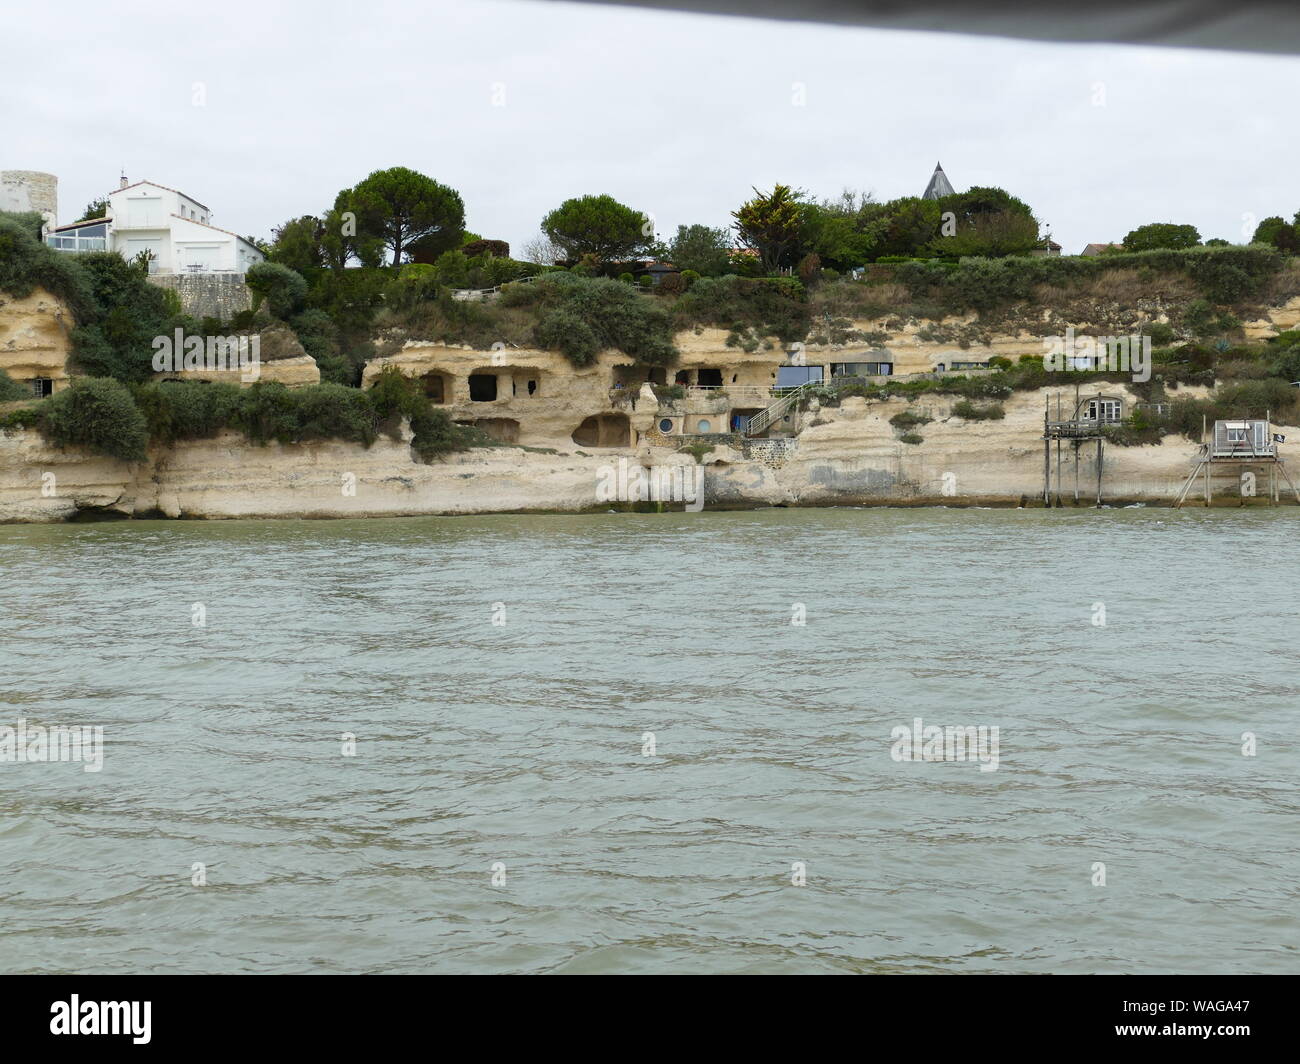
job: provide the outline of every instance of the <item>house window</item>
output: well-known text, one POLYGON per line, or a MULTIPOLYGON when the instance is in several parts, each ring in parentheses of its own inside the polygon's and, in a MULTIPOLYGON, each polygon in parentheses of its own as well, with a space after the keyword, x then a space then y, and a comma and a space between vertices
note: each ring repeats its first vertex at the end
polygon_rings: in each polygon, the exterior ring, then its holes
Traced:
POLYGON ((31 384, 34 396, 39 399, 51 395, 53 390, 53 383, 52 379, 39 377, 32 379, 31 384))
POLYGON ((671 433, 673 429, 673 421, 669 418, 660 419, 659 426, 660 432, 666 434, 671 433))
POLYGON ((1121 420, 1121 401, 1112 399, 1100 399, 1098 400, 1090 400, 1087 409, 1087 419, 1104 422, 1117 422, 1121 420))
POLYGON ((706 419, 701 419, 697 425, 697 431, 700 433, 709 433, 711 430, 711 423, 706 419))
POLYGON ((861 363, 838 363, 832 364, 831 371, 833 377, 890 375, 892 371, 892 363, 886 362, 863 362, 861 363))

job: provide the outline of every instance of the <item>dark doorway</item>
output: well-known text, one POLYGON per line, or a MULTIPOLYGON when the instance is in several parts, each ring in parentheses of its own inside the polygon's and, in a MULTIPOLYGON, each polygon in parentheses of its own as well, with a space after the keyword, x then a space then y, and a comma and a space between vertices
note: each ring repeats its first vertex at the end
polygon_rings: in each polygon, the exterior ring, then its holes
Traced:
POLYGON ((497 400, 497 375, 479 374, 471 374, 468 380, 471 401, 480 402, 490 402, 497 400))

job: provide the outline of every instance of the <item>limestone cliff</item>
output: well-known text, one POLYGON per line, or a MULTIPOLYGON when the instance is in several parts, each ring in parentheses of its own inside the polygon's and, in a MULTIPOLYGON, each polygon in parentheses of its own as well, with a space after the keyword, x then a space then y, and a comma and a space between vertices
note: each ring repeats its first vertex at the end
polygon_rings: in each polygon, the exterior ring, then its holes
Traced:
MULTIPOLYGON (((0 521, 59 521, 86 510, 196 518, 283 517, 345 517, 603 509, 621 505, 599 491, 622 458, 634 469, 693 464, 691 456, 664 448, 578 448, 552 454, 510 446, 473 450, 426 466, 413 460, 408 441, 382 438, 368 449, 338 442, 256 446, 233 434, 154 450, 146 462, 130 464, 52 449, 31 432, 0 436, 0 521)), ((847 399, 840 408, 808 411, 802 433, 778 448, 746 455, 724 446, 704 455, 705 508, 777 505, 1038 505, 1043 481, 1042 423, 1046 393, 1019 393, 1004 403, 1004 420, 966 422, 952 414, 952 400, 939 396, 911 406, 934 419, 920 428, 922 444, 903 443, 888 418, 909 406, 902 400, 847 399)), ((1103 493, 1106 502, 1168 504, 1189 472, 1196 446, 1172 435, 1157 446, 1104 448, 1103 493)), ((1095 446, 1086 443, 1080 450, 1079 475, 1082 504, 1093 504, 1096 490, 1095 446)), ((1064 502, 1071 503, 1075 462, 1068 443, 1062 451, 1064 502)), ((1222 482, 1223 501, 1242 502, 1222 482)))
POLYGON ((21 299, 0 291, 0 368, 17 381, 47 378, 53 382, 53 390, 59 390, 69 382, 67 363, 70 351, 70 333, 75 324, 71 313, 63 303, 44 289, 37 288, 29 295, 21 299))

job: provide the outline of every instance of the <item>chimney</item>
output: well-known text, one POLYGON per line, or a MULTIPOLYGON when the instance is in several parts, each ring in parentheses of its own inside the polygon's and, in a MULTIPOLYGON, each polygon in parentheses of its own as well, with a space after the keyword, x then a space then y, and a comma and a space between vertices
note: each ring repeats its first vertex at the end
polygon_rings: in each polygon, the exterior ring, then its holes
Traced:
POLYGON ((124 172, 122 172, 119 181, 119 190, 128 187, 128 179, 124 172))

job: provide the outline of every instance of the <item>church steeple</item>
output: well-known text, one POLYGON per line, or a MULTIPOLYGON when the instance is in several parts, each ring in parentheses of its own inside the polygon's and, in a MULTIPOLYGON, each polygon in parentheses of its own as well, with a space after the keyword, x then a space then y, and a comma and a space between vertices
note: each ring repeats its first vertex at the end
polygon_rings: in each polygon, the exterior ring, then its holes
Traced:
POLYGON ((928 200, 935 200, 945 196, 955 195, 955 191, 944 172, 940 163, 937 162, 935 169, 923 194, 922 198, 928 200))

